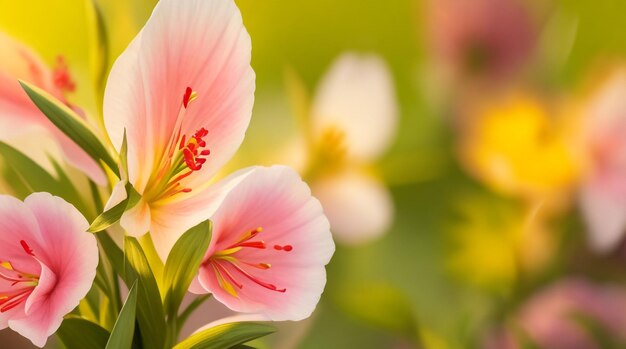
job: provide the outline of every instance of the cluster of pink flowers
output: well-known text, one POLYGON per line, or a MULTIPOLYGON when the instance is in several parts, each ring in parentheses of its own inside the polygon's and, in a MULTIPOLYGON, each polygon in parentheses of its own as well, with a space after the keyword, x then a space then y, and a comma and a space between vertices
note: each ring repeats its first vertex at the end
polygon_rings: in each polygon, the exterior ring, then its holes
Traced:
MULTIPOLYGON (((250 120, 254 99, 255 75, 250 65, 251 41, 236 5, 230 0, 161 0, 145 26, 113 65, 105 90, 103 112, 107 134, 112 144, 121 153, 120 176, 103 211, 116 206, 131 194, 126 190, 131 186, 140 197, 135 205, 123 213, 119 223, 127 235, 137 237, 149 233, 159 257, 165 262, 175 243, 187 230, 208 219, 213 223, 211 242, 189 291, 196 294, 210 294, 234 311, 255 314, 266 320, 300 320, 309 316, 318 302, 326 282, 326 266, 335 250, 329 224, 319 202, 295 171, 285 166, 253 167, 240 170, 216 182, 211 180, 235 153, 242 142, 250 120)), ((22 202, 7 196, 0 196, 0 327, 9 327, 41 346, 58 329, 64 316, 75 308, 92 286, 98 263, 98 246, 87 221, 76 208, 62 199, 43 193, 35 193, 22 202)), ((65 70, 52 71, 41 62, 34 53, 6 38, 8 42, 28 68, 11 76, 0 75, 1 81, 7 81, 0 93, 0 103, 9 102, 13 109, 0 113, 8 122, 23 121, 52 131, 74 165, 100 184, 107 182, 100 166, 54 126, 31 102, 18 83, 17 78, 33 83, 63 101, 62 88, 75 87, 65 70)))

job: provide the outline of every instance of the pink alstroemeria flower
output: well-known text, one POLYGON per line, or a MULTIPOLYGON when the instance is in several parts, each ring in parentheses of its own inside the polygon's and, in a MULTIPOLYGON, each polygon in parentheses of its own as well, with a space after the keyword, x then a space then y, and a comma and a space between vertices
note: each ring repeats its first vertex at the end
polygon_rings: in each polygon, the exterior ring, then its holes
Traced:
POLYGON ((523 1, 515 0, 429 0, 427 4, 427 16, 429 40, 436 58, 449 75, 462 78, 479 76, 498 79, 519 71, 530 58, 535 44, 536 36, 531 16, 523 1))
POLYGON ((509 328, 502 328, 488 336, 483 347, 487 349, 518 349, 525 348, 518 341, 524 335, 540 348, 549 349, 598 349, 603 348, 589 329, 584 326, 584 320, 588 321, 600 329, 604 336, 623 342, 626 338, 626 331, 623 326, 626 316, 626 290, 620 286, 595 284, 583 279, 571 278, 558 281, 535 295, 526 302, 512 320, 509 328))
MULTIPOLYGON (((43 89, 61 101, 67 103, 64 94, 72 91, 76 88, 64 59, 59 56, 55 69, 50 69, 36 53, 28 47, 0 31, 0 97, 0 141, 14 143, 15 139, 21 137, 27 137, 33 133, 41 131, 55 139, 59 149, 65 156, 69 164, 79 169, 99 184, 105 183, 106 179, 98 164, 92 159, 72 141, 53 125, 33 103, 19 84, 18 79, 29 82, 43 89)), ((28 152, 37 147, 30 143, 25 147, 17 146, 18 150, 28 152)))
POLYGON ((275 166, 268 168, 260 167, 242 170, 232 175, 228 181, 237 183, 228 193, 211 219, 213 223, 213 233, 211 242, 197 277, 190 288, 191 292, 201 294, 210 292, 219 301, 234 311, 259 315, 261 319, 277 321, 290 320, 296 321, 309 317, 319 300, 326 281, 325 267, 335 250, 328 221, 318 200, 311 196, 311 191, 294 170, 284 166, 275 166))
POLYGON ((76 208, 62 199, 46 193, 35 193, 26 198, 24 202, 7 195, 0 196, 0 330, 9 327, 32 341, 36 346, 43 347, 48 339, 60 326, 64 316, 74 309, 89 290, 95 277, 98 260, 98 250, 96 240, 92 234, 86 233, 89 224, 76 208))
POLYGON ((626 131, 626 69, 622 68, 613 73, 593 96, 584 112, 585 148, 588 152, 590 162, 588 172, 582 183, 580 197, 582 212, 588 227, 590 244, 597 252, 607 252, 615 248, 618 243, 623 239, 626 228, 626 139, 624 135, 626 131))
MULTIPOLYGON (((150 232, 160 256, 165 259, 174 243, 184 231, 210 216, 219 201, 207 183, 233 155, 241 143, 250 120, 255 88, 255 75, 250 65, 251 41, 244 27, 240 12, 232 0, 163 0, 158 3, 146 25, 115 63, 109 77, 104 99, 105 126, 114 145, 120 148, 126 131, 128 150, 128 180, 142 196, 140 202, 123 216, 120 223, 129 235, 138 236, 150 232)), ((121 181, 114 190, 109 206, 124 195, 124 185, 121 181)))

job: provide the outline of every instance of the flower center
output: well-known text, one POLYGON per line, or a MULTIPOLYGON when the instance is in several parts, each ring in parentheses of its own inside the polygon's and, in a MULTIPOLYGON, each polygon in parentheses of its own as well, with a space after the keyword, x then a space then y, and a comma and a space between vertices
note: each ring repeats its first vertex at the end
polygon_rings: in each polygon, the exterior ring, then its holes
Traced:
POLYGON ((181 133, 181 127, 185 112, 191 102, 197 98, 197 94, 188 86, 183 97, 182 104, 176 123, 174 132, 164 154, 155 172, 150 178, 145 196, 149 202, 165 199, 180 193, 186 193, 191 192, 191 188, 186 188, 181 185, 181 181, 193 173, 201 170, 210 152, 204 139, 208 134, 208 130, 201 128, 189 137, 181 133))
MULTIPOLYGON (((9 261, 4 261, 0 260, 0 279, 10 282, 9 289, 0 289, 0 313, 3 313, 18 306, 27 299, 39 282, 39 276, 19 270, 9 261)), ((35 256, 32 250, 24 240, 20 240, 20 244, 26 253, 31 256, 35 256)))
MULTIPOLYGON (((239 278, 244 277, 269 290, 282 293, 286 292, 286 288, 279 288, 273 284, 264 281, 252 274, 246 269, 253 268, 263 270, 267 270, 271 268, 271 264, 255 261, 243 260, 241 256, 237 256, 237 252, 247 248, 262 249, 267 249, 266 243, 262 240, 252 240, 264 230, 260 227, 243 234, 237 242, 229 246, 223 250, 215 253, 207 260, 203 264, 203 266, 211 266, 215 274, 221 288, 234 297, 238 297, 237 289, 243 289, 243 284, 237 281, 239 278), (232 266, 231 270, 237 273, 230 272, 227 267, 228 265, 232 266)), ((289 252, 293 250, 293 246, 289 245, 274 245, 273 247, 277 251, 289 252)))
POLYGON ((344 131, 336 127, 332 126, 323 131, 319 139, 312 146, 309 150, 311 154, 305 170, 303 176, 307 180, 311 181, 316 179, 323 175, 339 170, 345 165, 347 158, 346 136, 344 131))

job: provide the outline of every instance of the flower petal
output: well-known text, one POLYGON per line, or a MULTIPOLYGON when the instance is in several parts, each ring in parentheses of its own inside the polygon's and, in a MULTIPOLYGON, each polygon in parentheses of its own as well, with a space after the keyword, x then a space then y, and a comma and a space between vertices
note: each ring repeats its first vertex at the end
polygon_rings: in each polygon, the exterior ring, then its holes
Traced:
POLYGON ((359 56, 354 54, 344 54, 333 65, 321 82, 313 102, 312 111, 312 125, 314 133, 319 137, 330 128, 335 128, 339 131, 344 133, 348 153, 355 158, 362 160, 370 160, 379 156, 387 149, 395 136, 397 125, 397 105, 394 87, 390 71, 382 59, 372 55, 359 56))
POLYGON ((201 191, 200 194, 191 197, 185 200, 174 201, 156 204, 151 208, 152 222, 150 229, 151 236, 157 251, 162 260, 166 261, 168 255, 177 240, 190 228, 211 217, 229 191, 241 181, 251 172, 256 168, 252 167, 237 171, 218 182, 201 191))
POLYGON ((60 314, 54 311, 49 311, 50 296, 56 286, 57 278, 55 274, 47 267, 42 263, 39 284, 26 301, 23 309, 25 316, 17 318, 13 318, 9 320, 9 327, 24 337, 29 339, 37 346, 42 347, 46 344, 48 337, 52 335, 61 324, 63 317, 66 313, 60 314))
POLYGON ((37 262, 24 253, 24 249, 19 241, 23 240, 30 244, 41 240, 41 235, 36 219, 25 204, 16 198, 6 195, 0 195, 0 255, 3 261, 9 260, 18 269, 38 274, 40 268, 37 262))
MULTIPOLYGON (((20 243, 21 240, 30 241, 39 240, 39 232, 36 219, 24 204, 24 203, 13 197, 6 195, 0 195, 0 255, 3 261, 10 261, 14 268, 30 273, 38 275, 40 272, 40 265, 30 256, 25 254, 24 250, 20 243)), ((6 328, 9 324, 9 320, 24 316, 24 305, 22 304, 14 308, 4 312, 0 312, 0 329, 6 328)), ((10 283, 0 282, 0 288, 10 285, 10 283)))
POLYGON ((18 79, 30 82, 50 93, 61 101, 65 99, 60 89, 55 86, 51 70, 34 51, 0 31, 0 51, 4 53, 0 59, 0 140, 7 142, 19 137, 30 136, 30 140, 24 142, 22 146, 17 145, 17 149, 28 154, 34 153, 32 148, 39 148, 39 152, 49 152, 45 145, 31 141, 38 136, 31 133, 35 130, 45 129, 48 134, 53 136, 57 143, 52 152, 55 156, 59 151, 63 152, 68 163, 82 171, 99 184, 103 184, 107 181, 99 165, 73 142, 53 125, 32 102, 19 84, 18 79))
POLYGON ((591 247, 596 251, 602 253, 608 252, 615 248, 624 236, 626 228, 626 197, 621 197, 596 184, 588 184, 581 187, 580 202, 584 219, 588 227, 588 236, 591 247))
POLYGON ((162 0, 157 5, 151 17, 142 31, 115 63, 110 74, 105 94, 104 105, 105 124, 110 137, 116 147, 121 147, 124 129, 127 133, 129 174, 130 181, 141 194, 144 190, 150 175, 161 158, 175 131, 177 121, 187 86, 197 92, 198 97, 185 111, 182 123, 182 134, 189 134, 202 127, 208 130, 207 147, 212 151, 207 162, 194 178, 188 178, 189 182, 204 184, 234 153, 242 141, 249 122, 254 96, 254 73, 250 66, 251 46, 250 39, 243 25, 241 16, 234 2, 218 0, 162 0))
POLYGON ((240 312, 261 314, 275 321, 304 319, 310 315, 318 302, 326 282, 325 266, 329 261, 335 249, 329 229, 329 224, 318 201, 312 197, 308 187, 293 170, 282 165, 268 168, 257 168, 230 191, 212 218, 213 224, 213 235, 205 263, 199 273, 199 280, 202 286, 230 309, 240 312), (213 259, 226 268, 243 287, 236 289, 237 297, 221 287, 212 262, 208 262, 215 253, 226 250, 241 240, 242 236, 258 227, 264 228, 257 239, 263 241, 265 248, 243 248, 232 254, 240 270, 223 260, 213 259), (255 268, 260 263, 270 264, 264 268, 255 268))
POLYGON ((98 263, 98 247, 94 236, 86 232, 89 224, 76 208, 62 199, 46 193, 33 193, 23 201, 36 218, 41 233, 40 240, 29 245, 36 257, 42 264, 42 280, 50 280, 45 276, 48 270, 56 276, 56 281, 53 288, 45 287, 41 293, 35 291, 31 296, 35 299, 27 301, 27 308, 28 316, 20 320, 10 322, 11 327, 17 331, 31 331, 33 337, 29 337, 35 344, 41 346, 45 343, 45 339, 56 331, 60 325, 64 316, 77 306, 79 302, 87 293, 91 287, 95 276, 98 263))
POLYGON ((120 221, 120 225, 124 228, 129 236, 139 237, 149 232, 151 223, 151 214, 150 207, 142 197, 134 207, 124 213, 120 221))
POLYGON ((358 172, 346 172, 332 176, 321 178, 312 185, 314 195, 318 197, 331 224, 331 229, 336 239, 342 243, 354 245, 370 241, 387 232, 393 222, 394 210, 393 199, 384 184, 374 178, 358 172))

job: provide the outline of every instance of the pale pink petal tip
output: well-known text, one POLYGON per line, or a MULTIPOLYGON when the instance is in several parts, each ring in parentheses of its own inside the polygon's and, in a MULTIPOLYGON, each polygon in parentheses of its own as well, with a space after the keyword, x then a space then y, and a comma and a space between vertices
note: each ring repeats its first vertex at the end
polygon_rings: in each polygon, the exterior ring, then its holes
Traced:
POLYGON ((392 75, 386 63, 380 58, 374 55, 359 55, 351 53, 347 53, 338 58, 321 81, 312 105, 312 128, 318 137, 323 137, 324 133, 332 131, 341 133, 349 156, 361 160, 373 160, 385 152, 393 141, 396 134, 398 119, 398 108, 392 75))
POLYGON ((356 171, 342 173, 317 180, 312 187, 314 195, 319 199, 330 222, 332 231, 336 240, 342 244, 354 246, 371 242, 381 237, 391 228, 395 211, 393 200, 390 192, 380 180, 356 171))

